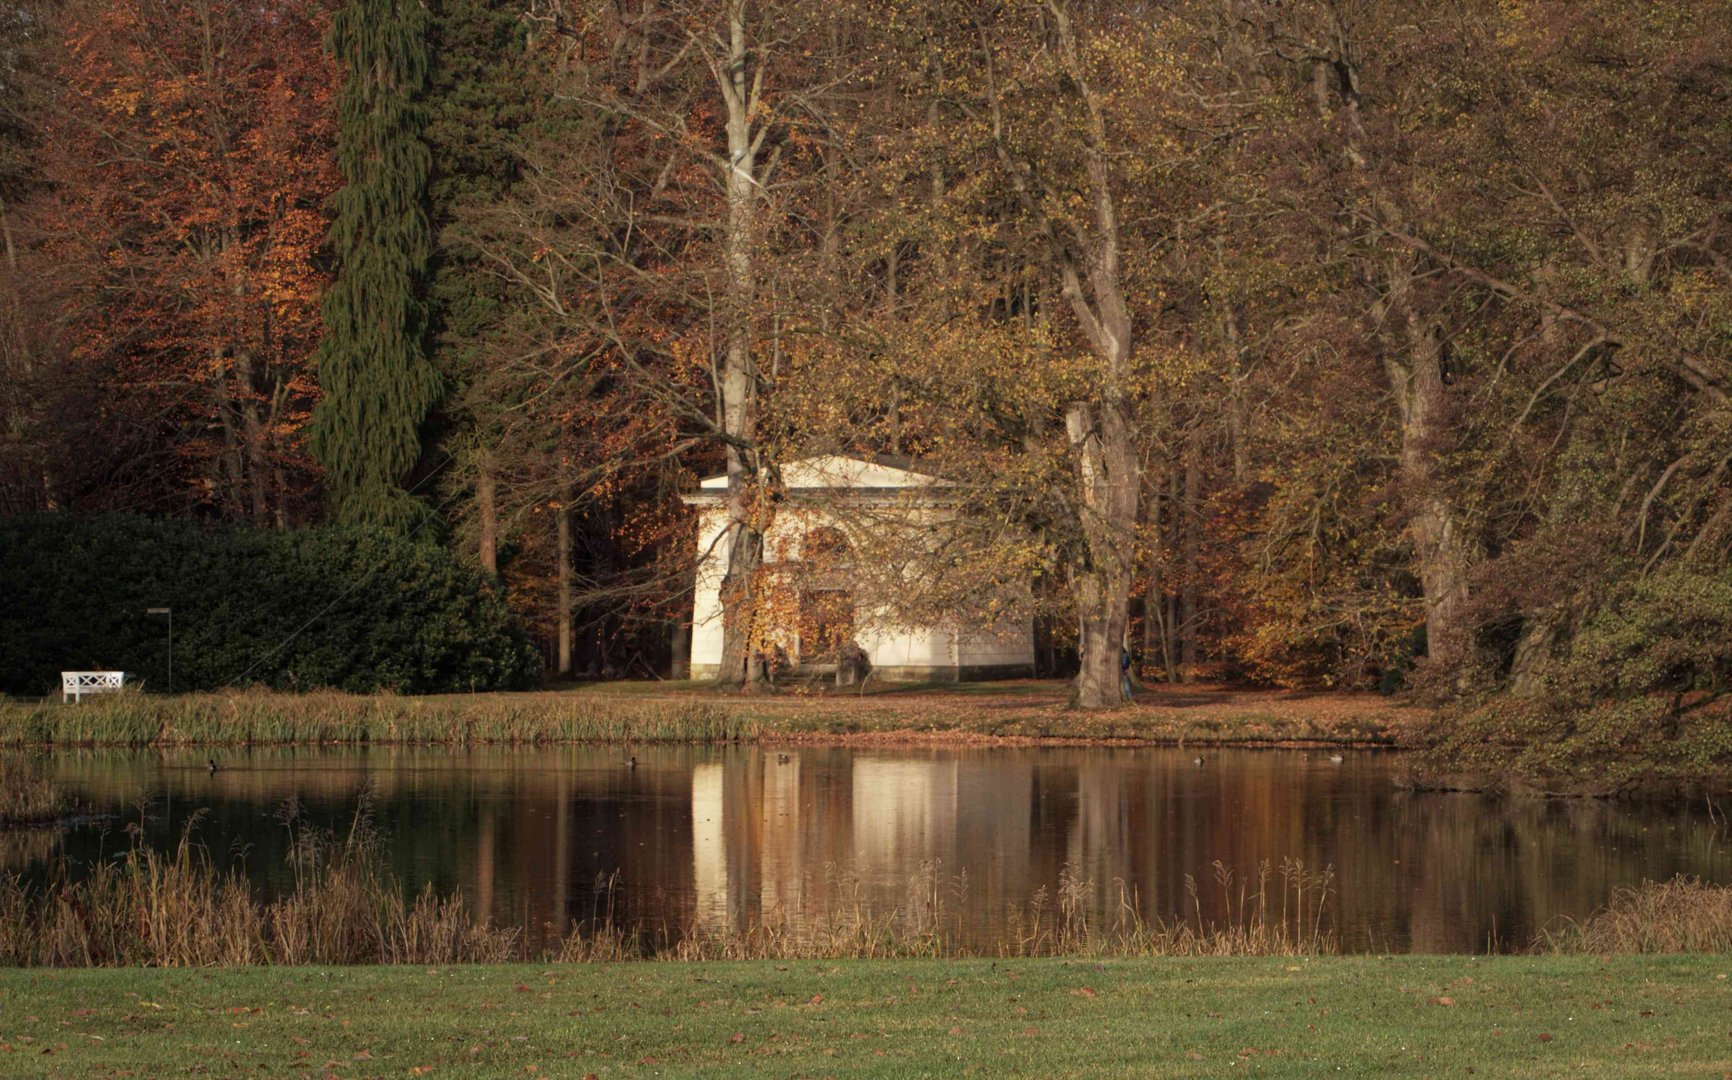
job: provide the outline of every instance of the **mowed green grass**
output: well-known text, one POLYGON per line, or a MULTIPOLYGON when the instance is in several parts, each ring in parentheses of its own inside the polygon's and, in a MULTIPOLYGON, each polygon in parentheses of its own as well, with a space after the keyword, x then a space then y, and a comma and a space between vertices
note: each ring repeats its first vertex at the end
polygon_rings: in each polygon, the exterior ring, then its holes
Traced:
POLYGON ((1685 957, 1216 959, 1201 960, 875 961, 416 968, 267 968, 216 970, 8 970, 0 973, 0 1076, 617 1076, 1104 1076, 1721 1077, 1732 1071, 1732 956, 1685 957))

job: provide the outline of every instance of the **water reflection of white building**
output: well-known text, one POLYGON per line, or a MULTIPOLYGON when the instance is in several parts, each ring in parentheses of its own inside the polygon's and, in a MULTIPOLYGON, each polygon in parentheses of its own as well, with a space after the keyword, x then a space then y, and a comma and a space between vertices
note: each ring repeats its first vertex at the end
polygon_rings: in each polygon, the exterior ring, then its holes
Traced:
POLYGON ((693 766, 691 784, 693 875, 695 902, 694 920, 698 928, 711 931, 726 931, 733 927, 729 888, 730 876, 727 837, 725 769, 719 763, 701 763, 693 766))
POLYGON ((760 911, 791 919, 798 917, 804 898, 805 869, 802 865, 801 759, 797 754, 773 756, 766 754, 753 763, 764 770, 760 817, 761 854, 759 872, 760 911))
POLYGON ((805 895, 806 868, 803 864, 801 772, 798 755, 762 755, 749 762, 695 764, 691 781, 692 849, 696 926, 713 932, 741 929, 748 919, 761 917, 797 921, 805 895))
POLYGON ((1044 871, 1034 865, 1033 769, 954 753, 940 756, 859 755, 835 773, 802 767, 801 756, 769 753, 745 762, 697 764, 691 778, 692 855, 695 927, 710 932, 736 932, 760 917, 795 931, 859 904, 881 916, 899 910, 910 916, 911 884, 922 878, 922 864, 934 865, 945 908, 1027 904, 1044 871), (839 799, 826 799, 827 779, 846 782, 839 799))
POLYGON ((852 772, 852 825, 854 861, 859 872, 867 878, 881 878, 886 874, 906 873, 909 867, 925 859, 946 857, 956 834, 958 806, 958 774, 956 760, 930 761, 883 758, 863 758, 855 760, 852 772))

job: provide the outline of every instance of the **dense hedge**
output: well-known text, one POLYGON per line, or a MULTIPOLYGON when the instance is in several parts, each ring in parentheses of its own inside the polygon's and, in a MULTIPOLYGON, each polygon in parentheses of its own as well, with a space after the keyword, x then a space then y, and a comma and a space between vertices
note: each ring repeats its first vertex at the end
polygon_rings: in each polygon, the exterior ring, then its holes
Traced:
POLYGON ((440 547, 375 532, 335 528, 271 531, 126 515, 35 514, 0 520, 0 691, 37 696, 58 691, 60 670, 126 670, 159 690, 167 683, 166 621, 145 611, 155 606, 173 608, 173 678, 176 691, 259 684, 287 690, 329 687, 355 692, 389 689, 412 693, 520 687, 535 682, 540 666, 501 598, 474 572, 440 547))

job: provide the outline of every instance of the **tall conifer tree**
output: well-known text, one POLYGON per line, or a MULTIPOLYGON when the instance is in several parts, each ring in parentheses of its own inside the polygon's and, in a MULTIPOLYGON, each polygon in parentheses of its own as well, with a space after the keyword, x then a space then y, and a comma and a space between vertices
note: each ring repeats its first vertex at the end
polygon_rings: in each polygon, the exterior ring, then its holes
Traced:
POLYGON ((420 426, 440 397, 441 382, 425 351, 426 311, 422 294, 431 252, 431 232, 424 204, 431 157, 422 136, 426 116, 418 100, 428 75, 427 12, 417 0, 352 0, 334 17, 327 45, 347 73, 339 104, 338 157, 347 185, 337 194, 330 238, 339 260, 339 274, 323 305, 325 332, 317 369, 326 397, 315 413, 312 446, 327 471, 332 515, 339 521, 406 528, 427 511, 403 487, 421 457, 420 426))

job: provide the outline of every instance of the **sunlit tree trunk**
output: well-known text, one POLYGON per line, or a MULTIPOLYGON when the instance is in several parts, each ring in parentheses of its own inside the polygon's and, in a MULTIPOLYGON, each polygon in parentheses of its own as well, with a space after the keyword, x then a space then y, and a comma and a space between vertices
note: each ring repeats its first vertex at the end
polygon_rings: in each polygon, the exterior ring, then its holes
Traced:
POLYGON ((1424 594, 1428 659, 1452 671, 1467 659, 1470 641, 1465 609, 1469 594, 1468 574, 1473 562, 1472 548, 1447 497, 1438 468, 1438 451, 1447 444, 1451 428, 1450 409, 1442 369, 1442 343, 1435 328, 1412 304, 1412 275, 1407 255, 1401 254, 1392 259, 1383 314, 1398 330, 1388 338, 1383 361, 1401 423, 1400 475, 1410 502, 1409 533, 1424 594))
POLYGON ((1056 0, 1047 5, 1057 37, 1059 58, 1082 103, 1087 117, 1086 168, 1094 228, 1090 243, 1082 253, 1066 243, 1057 251, 1062 290, 1099 362, 1095 401, 1071 405, 1065 423, 1078 484, 1086 553, 1071 574, 1078 615, 1080 666, 1072 699, 1083 708, 1109 707, 1120 702, 1119 658, 1125 644, 1141 486, 1129 399, 1134 348, 1133 323, 1122 284, 1118 208, 1110 183, 1109 149, 1102 102, 1088 80, 1067 7, 1056 0))
POLYGON ((727 295, 726 329, 719 409, 726 447, 727 489, 727 531, 723 554, 727 561, 721 589, 723 612, 723 648, 718 681, 726 685, 755 684, 762 680, 762 666, 752 646, 757 571, 762 557, 763 476, 754 440, 759 376, 753 351, 752 307, 756 296, 755 238, 757 209, 761 195, 756 159, 765 134, 754 114, 762 91, 765 72, 762 56, 755 57, 749 44, 745 2, 737 0, 728 7, 725 30, 726 49, 709 61, 725 108, 727 152, 723 181, 727 201, 724 248, 727 295))

